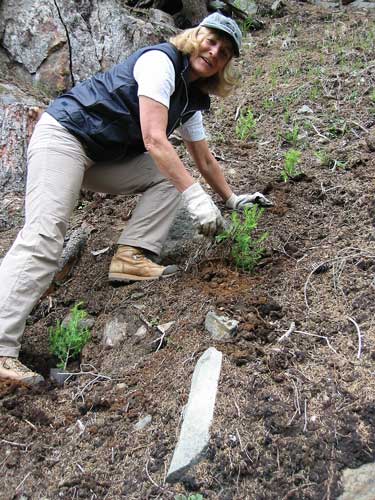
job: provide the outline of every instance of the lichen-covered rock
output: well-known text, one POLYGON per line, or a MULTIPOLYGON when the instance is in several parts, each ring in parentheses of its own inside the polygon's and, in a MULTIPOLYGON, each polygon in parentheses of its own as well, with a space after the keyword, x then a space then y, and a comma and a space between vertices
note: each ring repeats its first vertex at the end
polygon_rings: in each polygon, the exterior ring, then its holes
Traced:
POLYGON ((167 14, 163 19, 152 22, 131 16, 121 0, 103 0, 99 2, 79 2, 68 0, 56 3, 52 0, 37 0, 31 3, 20 0, 4 0, 0 5, 0 31, 1 47, 6 51, 1 53, 0 62, 1 67, 13 65, 16 71, 24 80, 34 84, 47 95, 53 96, 58 94, 80 81, 121 61, 140 47, 166 40, 178 31, 173 25, 167 24, 167 14))
POLYGON ((33 110, 34 106, 25 104, 21 102, 16 102, 5 106, 0 106, 0 190, 3 194, 9 192, 23 192, 25 183, 26 169, 25 161, 26 157, 27 145, 35 125, 37 117, 33 110))
MULTIPOLYGON (((6 0, 0 3, 0 37, 2 45, 8 53, 11 61, 20 65, 26 70, 24 74, 29 74, 30 82, 41 81, 39 70, 53 53, 53 59, 59 58, 64 62, 69 59, 69 51, 65 29, 60 20, 55 4, 52 0, 38 0, 34 2, 25 2, 21 0, 6 0)), ((46 70, 44 66, 44 77, 43 82, 46 87, 57 84, 60 89, 68 85, 70 81, 70 76, 65 67, 60 66, 58 69, 54 63, 55 73, 51 71, 46 76, 46 70), (48 79, 48 75, 53 77, 53 83, 48 79)))

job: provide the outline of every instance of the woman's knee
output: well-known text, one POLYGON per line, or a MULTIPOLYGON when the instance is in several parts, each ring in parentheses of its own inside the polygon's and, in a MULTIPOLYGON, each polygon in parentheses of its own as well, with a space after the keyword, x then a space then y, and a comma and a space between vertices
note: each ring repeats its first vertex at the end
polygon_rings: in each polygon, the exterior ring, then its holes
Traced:
POLYGON ((52 220, 41 217, 36 220, 25 224, 16 240, 15 245, 20 252, 24 252, 38 259, 44 260, 53 266, 56 265, 61 255, 62 250, 67 227, 67 222, 60 220, 52 220))

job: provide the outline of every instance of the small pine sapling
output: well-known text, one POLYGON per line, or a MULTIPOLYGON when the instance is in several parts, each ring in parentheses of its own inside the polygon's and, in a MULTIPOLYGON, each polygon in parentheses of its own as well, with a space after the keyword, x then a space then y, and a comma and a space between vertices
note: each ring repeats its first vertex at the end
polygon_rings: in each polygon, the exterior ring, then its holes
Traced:
POLYGON ((282 180, 285 182, 296 177, 299 173, 296 168, 300 160, 301 156, 301 152, 291 149, 286 152, 285 156, 285 160, 283 168, 281 175, 282 180))
POLYGON ((241 112, 236 125, 236 136, 241 140, 245 140, 249 138, 254 138, 255 136, 256 121, 252 112, 250 109, 247 109, 247 112, 241 112))
POLYGON ((242 218, 237 212, 233 212, 231 218, 231 223, 228 229, 218 235, 216 239, 219 243, 226 241, 230 243, 231 247, 231 255, 237 267, 241 268, 242 270, 251 272, 256 267, 264 252, 263 242, 269 237, 267 232, 262 233, 259 238, 254 238, 253 234, 258 225, 259 220, 265 209, 255 205, 251 207, 245 207, 242 218))
POLYGON ((66 327, 64 326, 58 321, 55 327, 51 327, 49 330, 49 339, 51 352, 58 358, 59 362, 56 366, 65 371, 69 360, 76 359, 86 344, 90 339, 91 335, 89 329, 86 327, 82 326, 82 322, 87 316, 87 312, 79 307, 83 304, 78 302, 71 310, 71 317, 66 327))
POLYGON ((292 129, 287 130, 282 136, 285 142, 294 146, 298 145, 299 137, 299 129, 298 125, 294 124, 292 129))

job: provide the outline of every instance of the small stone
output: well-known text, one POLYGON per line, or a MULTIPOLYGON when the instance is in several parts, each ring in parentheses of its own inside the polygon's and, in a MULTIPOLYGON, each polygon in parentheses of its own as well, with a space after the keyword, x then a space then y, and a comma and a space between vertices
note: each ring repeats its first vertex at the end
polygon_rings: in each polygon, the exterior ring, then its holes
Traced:
POLYGON ((71 377, 71 373, 68 373, 63 370, 65 369, 55 368, 51 368, 50 371, 50 379, 54 381, 57 385, 62 386, 63 386, 66 380, 70 377, 71 377))
POLYGON ((297 112, 301 114, 313 114, 313 110, 308 106, 307 105, 303 105, 303 106, 299 108, 297 112))
POLYGON ((147 328, 143 325, 138 328, 139 329, 135 332, 134 336, 138 338, 142 338, 146 336, 147 334, 147 328))
POLYGON ((142 311, 146 309, 146 306, 143 304, 133 304, 133 307, 138 310, 142 311))
POLYGON ((167 323, 158 325, 158 329, 162 331, 164 333, 166 333, 175 322, 176 321, 172 321, 167 323))
POLYGON ((225 316, 219 316, 213 311, 209 311, 206 316, 205 323, 205 327, 207 330, 215 340, 225 340, 229 339, 234 336, 237 330, 238 326, 238 321, 229 318, 225 316))
POLYGON ((374 462, 369 464, 366 464, 356 469, 345 469, 343 472, 342 480, 344 491, 342 495, 337 500, 374 500, 375 482, 375 466, 374 462))
POLYGON ((285 2, 284 4, 283 0, 275 0, 271 6, 271 8, 272 12, 277 13, 281 12, 285 7, 285 2))
POLYGON ((134 426, 135 430, 140 431, 138 430, 142 430, 149 425, 152 421, 152 416, 148 415, 146 415, 146 416, 137 422, 134 426))
POLYGON ((252 16, 256 14, 258 10, 258 6, 254 0, 236 0, 235 4, 238 8, 247 13, 248 16, 252 16))
POLYGON ((374 152, 375 150, 375 132, 371 133, 367 136, 366 141, 367 146, 369 150, 369 151, 374 152))
POLYGON ((106 323, 104 328, 103 339, 102 341, 105 346, 109 347, 113 347, 117 346, 125 339, 126 335, 127 327, 127 323, 120 318, 115 318, 106 323))

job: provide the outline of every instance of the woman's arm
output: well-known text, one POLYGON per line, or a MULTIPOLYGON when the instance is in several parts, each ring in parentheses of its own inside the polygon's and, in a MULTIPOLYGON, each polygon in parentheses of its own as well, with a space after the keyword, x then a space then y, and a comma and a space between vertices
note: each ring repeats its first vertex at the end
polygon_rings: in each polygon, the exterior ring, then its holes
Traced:
POLYGON ((182 192, 196 182, 186 169, 175 150, 168 140, 166 135, 166 131, 168 120, 168 109, 162 104, 148 97, 139 96, 140 110, 140 119, 143 139, 146 149, 149 153, 164 176, 170 180, 179 192, 182 192))
POLYGON ((209 149, 206 139, 194 142, 185 141, 185 144, 197 167, 205 179, 216 193, 219 194, 224 201, 228 200, 233 193, 226 180, 220 165, 209 149))
POLYGON ((243 210, 246 206, 250 207, 256 204, 265 207, 273 206, 273 203, 261 193, 257 192, 250 194, 250 193, 239 195, 234 194, 226 180, 219 164, 209 149, 206 140, 193 142, 185 141, 186 147, 193 158, 199 170, 215 192, 219 194, 228 208, 239 210, 243 210))
POLYGON ((165 106, 148 97, 140 96, 140 117, 143 140, 147 150, 155 162, 161 173, 173 183, 177 190, 182 193, 182 198, 186 206, 193 218, 198 224, 202 233, 207 236, 213 236, 223 227, 223 220, 220 212, 210 197, 203 189, 200 184, 196 182, 185 168, 173 147, 169 142, 166 135, 166 131, 168 116, 168 111, 165 106))

